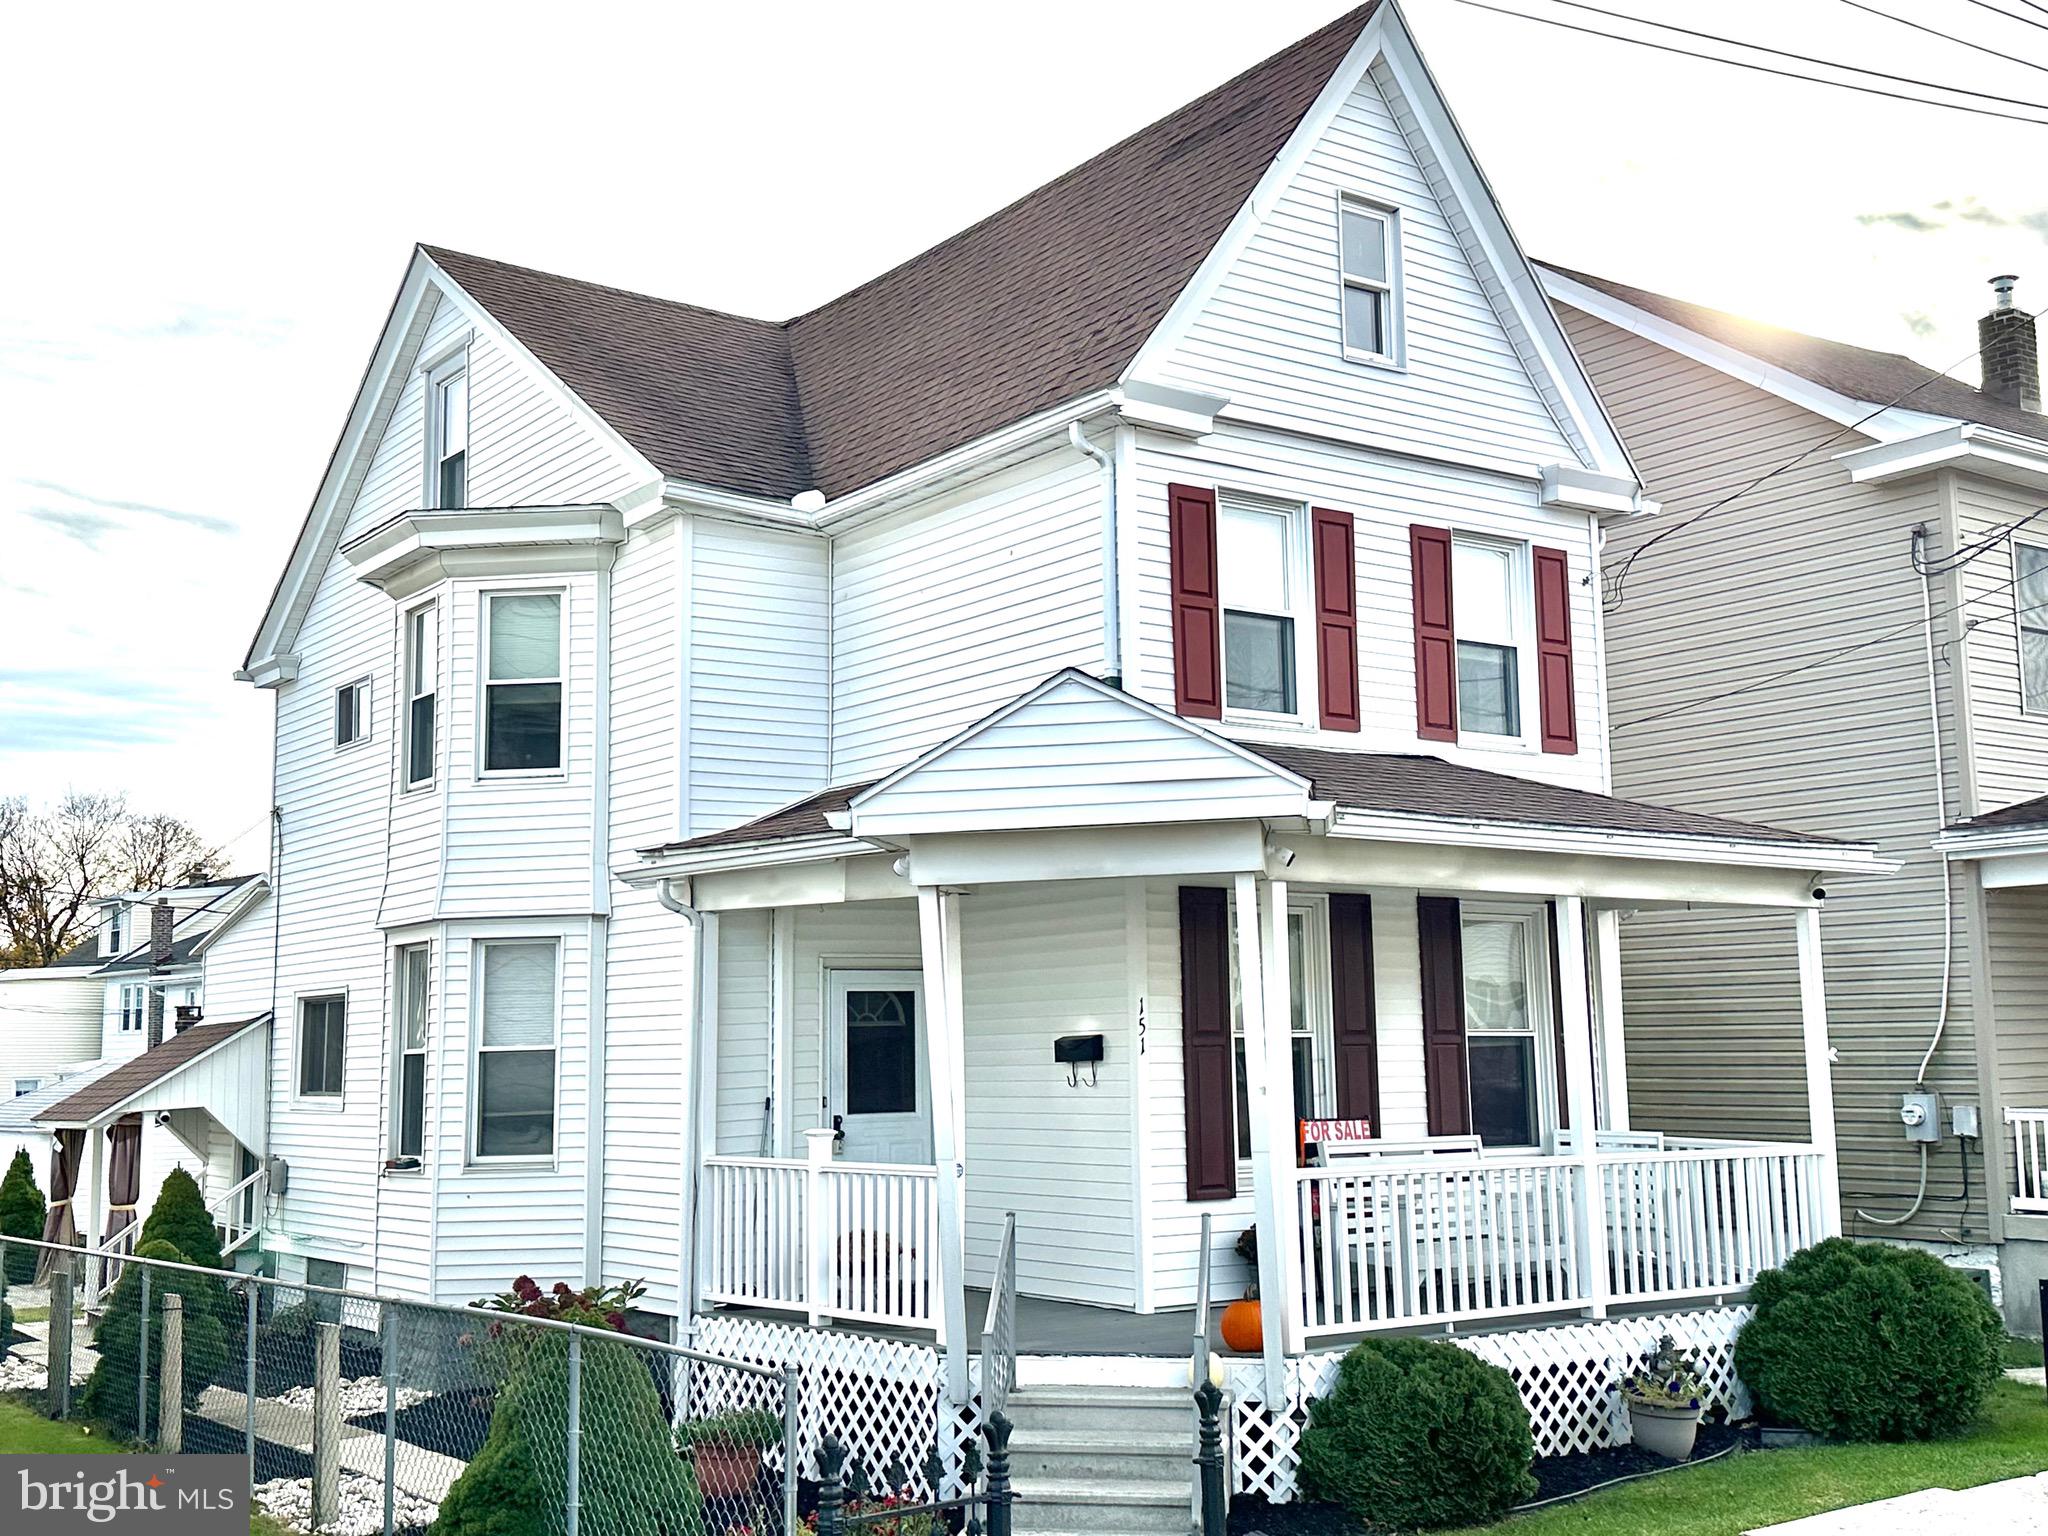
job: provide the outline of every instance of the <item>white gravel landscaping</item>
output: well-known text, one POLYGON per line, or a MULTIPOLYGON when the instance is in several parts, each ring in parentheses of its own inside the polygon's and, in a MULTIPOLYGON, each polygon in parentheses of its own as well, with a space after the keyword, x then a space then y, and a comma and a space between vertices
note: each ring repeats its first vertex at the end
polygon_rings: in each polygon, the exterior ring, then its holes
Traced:
MULTIPOLYGON (((381 1377, 364 1376, 339 1383, 340 1412, 345 1419, 383 1410, 385 1406, 385 1388, 381 1377)), ((315 1392, 312 1386, 295 1386, 276 1394, 271 1400, 298 1411, 311 1412, 315 1406, 315 1392)), ((433 1397, 433 1393, 420 1389, 400 1387, 396 1395, 397 1408, 404 1410, 433 1397)))
MULTIPOLYGON (((319 1528, 325 1536, 382 1536, 384 1485, 380 1480, 359 1474, 342 1473, 339 1488, 340 1511, 336 1517, 319 1528)), ((311 1532, 311 1479, 274 1479, 256 1486, 252 1493, 257 1507, 272 1518, 299 1531, 311 1532)), ((424 1527, 432 1524, 438 1514, 438 1505, 401 1489, 397 1491, 394 1515, 398 1527, 424 1527)))

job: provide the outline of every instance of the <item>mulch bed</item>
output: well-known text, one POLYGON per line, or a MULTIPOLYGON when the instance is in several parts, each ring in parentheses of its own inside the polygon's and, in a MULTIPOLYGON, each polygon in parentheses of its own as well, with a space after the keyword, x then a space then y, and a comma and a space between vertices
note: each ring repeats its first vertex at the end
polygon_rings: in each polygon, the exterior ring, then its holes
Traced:
MULTIPOLYGON (((241 1456, 246 1450, 245 1431, 188 1413, 183 1422, 183 1451, 190 1454, 219 1454, 241 1456)), ((305 1452, 264 1439, 259 1433, 256 1443, 254 1480, 259 1483, 278 1478, 309 1478, 312 1472, 310 1456, 305 1452)))
MULTIPOLYGON (((443 1393, 397 1412, 394 1420, 398 1438, 419 1448, 467 1461, 472 1460, 482 1448, 489 1431, 494 1401, 492 1394, 485 1390, 460 1390, 443 1393)), ((384 1423, 382 1410, 348 1419, 349 1424, 381 1433, 384 1423)))
MULTIPOLYGON (((1581 1493, 1615 1480, 1671 1468, 1676 1464, 1630 1445, 1596 1452, 1537 1459, 1530 1469, 1539 1486, 1533 1500, 1548 1500, 1581 1493)), ((1339 1505, 1301 1501, 1277 1505, 1259 1496, 1240 1495, 1231 1502, 1228 1525, 1230 1536, 1360 1536, 1363 1530, 1339 1505)), ((1698 1462, 1735 1446, 1753 1450, 1761 1443, 1755 1427, 1702 1423, 1690 1462, 1698 1462)))

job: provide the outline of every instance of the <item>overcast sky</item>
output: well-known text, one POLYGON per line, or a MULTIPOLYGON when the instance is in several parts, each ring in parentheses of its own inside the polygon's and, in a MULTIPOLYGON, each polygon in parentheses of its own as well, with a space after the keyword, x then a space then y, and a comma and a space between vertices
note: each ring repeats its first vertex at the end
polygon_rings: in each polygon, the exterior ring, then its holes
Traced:
MULTIPOLYGON (((803 311, 928 246, 1340 13, 1325 0, 829 4, 400 6, 14 6, 0 29, 11 77, 0 103, 5 242, 0 242, 0 794, 106 788, 190 817, 246 864, 260 863, 269 791, 270 697, 231 680, 323 467, 416 239, 771 319, 803 311)), ((1448 0, 1410 0, 1416 32, 1527 251, 1568 265, 1947 367, 1968 353, 1990 274, 2015 270, 2029 309, 2048 305, 2048 130, 1764 77, 1509 19, 1448 0)), ((2004 62, 1827 0, 1605 0, 1612 8, 1998 95, 2048 102, 2048 31, 1961 0, 1880 0, 1884 7, 2036 63, 2004 62)), ((1612 23, 1541 0, 1501 2, 1596 26, 1612 23)))

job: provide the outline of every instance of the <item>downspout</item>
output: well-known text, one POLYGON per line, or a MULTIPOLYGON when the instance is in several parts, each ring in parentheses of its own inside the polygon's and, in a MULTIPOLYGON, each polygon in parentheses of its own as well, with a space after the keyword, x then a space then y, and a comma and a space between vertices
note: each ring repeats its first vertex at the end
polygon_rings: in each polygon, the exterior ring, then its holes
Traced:
POLYGON ((654 888, 661 906, 685 919, 691 928, 693 960, 684 1088, 688 1127, 682 1152, 679 1194, 678 1339, 686 1345, 694 1341, 697 1327, 696 1306, 698 1248, 697 1211, 703 1128, 698 1110, 702 1095, 695 1076, 702 1057, 700 1036, 704 1023, 705 930, 700 911, 674 897, 668 880, 660 880, 654 888))
POLYGON ((1118 689, 1122 689, 1119 572, 1117 547, 1118 517, 1115 463, 1111 454, 1093 444, 1084 433, 1081 423, 1077 421, 1069 424, 1068 435, 1070 444, 1097 464, 1103 473, 1102 552, 1103 648, 1102 680, 1118 689))

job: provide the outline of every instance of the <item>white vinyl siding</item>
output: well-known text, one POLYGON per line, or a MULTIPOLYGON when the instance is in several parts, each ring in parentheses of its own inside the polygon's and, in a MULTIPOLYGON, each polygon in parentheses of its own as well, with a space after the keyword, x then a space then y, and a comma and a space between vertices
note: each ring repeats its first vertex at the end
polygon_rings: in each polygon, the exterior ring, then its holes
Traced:
POLYGON ((2028 650, 2048 651, 2048 633, 2027 638, 2028 628, 2048 625, 2048 611, 2034 613, 2032 601, 2048 583, 2028 583, 2015 561, 2025 552, 2048 552, 2048 519, 2036 515, 2044 499, 2037 493, 1956 473, 1950 477, 1957 547, 1968 548, 1990 537, 1994 544, 1937 589, 1937 603, 1962 601, 1961 621, 1969 626, 1958 650, 1967 662, 1972 804, 1950 807, 1955 816, 1993 810, 2048 792, 2048 700, 2029 700, 2026 684, 2028 650), (2008 538, 1994 537, 2017 526, 2020 531, 2008 538))

